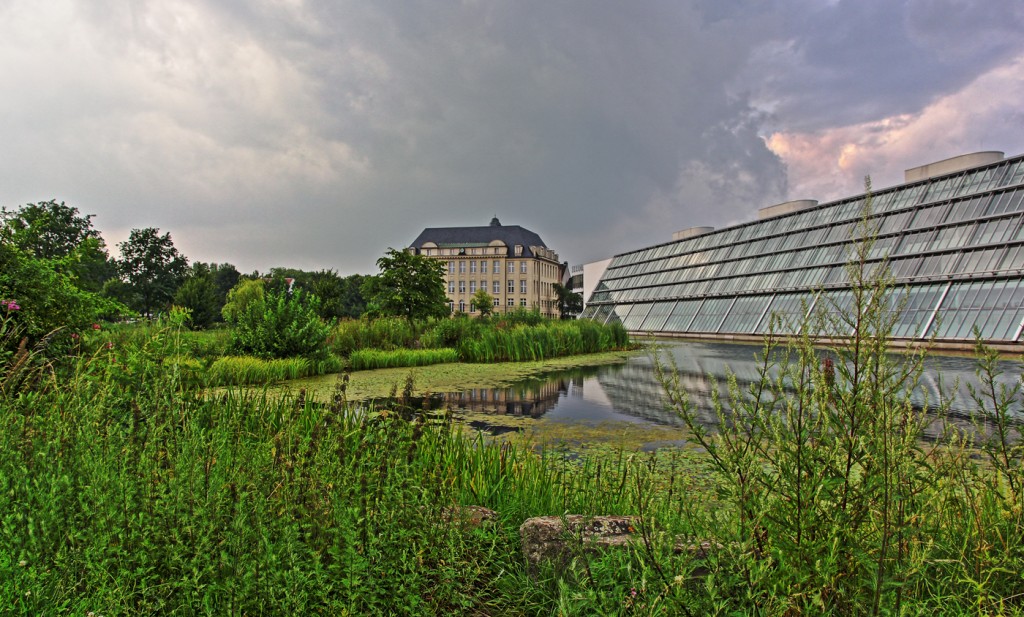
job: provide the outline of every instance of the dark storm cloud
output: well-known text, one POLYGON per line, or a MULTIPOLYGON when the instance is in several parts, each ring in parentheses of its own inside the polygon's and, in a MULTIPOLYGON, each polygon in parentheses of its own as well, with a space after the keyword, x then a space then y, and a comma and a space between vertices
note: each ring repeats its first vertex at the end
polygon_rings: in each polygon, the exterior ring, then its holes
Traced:
POLYGON ((1014 0, 840 0, 836 2, 807 1, 781 4, 786 12, 782 33, 756 52, 742 82, 754 89, 758 103, 771 109, 787 130, 812 130, 865 122, 904 113, 915 113, 938 98, 961 89, 982 74, 1024 53, 1024 3, 1014 0))
MULTIPOLYGON (((567 261, 583 262, 668 239, 673 231, 694 225, 719 225, 752 218, 757 208, 788 198, 786 164, 764 141, 771 131, 816 131, 918 111, 1020 52, 1020 3, 1003 0, 974 4, 949 0, 827 2, 823 0, 765 2, 752 0, 577 1, 347 2, 321 0, 171 0, 131 2, 14 1, 0 5, 0 115, 7 148, 0 150, 0 204, 10 207, 55 196, 90 212, 111 243, 124 238, 131 227, 160 226, 194 259, 235 262, 242 270, 280 265, 368 272, 387 246, 403 246, 426 226, 486 224, 492 216, 535 230, 567 261)), ((805 135, 778 144, 814 141, 805 135)))

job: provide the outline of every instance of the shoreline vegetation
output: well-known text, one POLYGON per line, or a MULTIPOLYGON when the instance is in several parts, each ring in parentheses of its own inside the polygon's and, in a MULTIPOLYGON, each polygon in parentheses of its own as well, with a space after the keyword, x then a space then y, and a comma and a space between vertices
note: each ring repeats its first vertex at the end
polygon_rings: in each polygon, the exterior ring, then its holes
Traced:
POLYGON ((393 368, 406 368, 455 363, 471 364, 524 363, 637 348, 631 345, 627 334, 620 324, 602 325, 587 321, 543 319, 536 311, 520 311, 484 319, 459 317, 413 322, 400 318, 379 318, 340 321, 332 327, 323 344, 306 354, 280 358, 267 355, 235 355, 234 331, 227 329, 192 331, 182 328, 188 321, 187 312, 172 311, 165 320, 149 324, 113 324, 77 338, 75 352, 86 353, 105 347, 116 348, 149 346, 160 349, 165 363, 172 364, 198 385, 209 387, 236 385, 261 385, 343 372, 393 368))
MULTIPOLYGON (((83 615, 198 614, 475 615, 1024 615, 1024 446, 1014 409, 1021 402, 1021 384, 999 385, 997 354, 978 344, 977 433, 949 428, 941 441, 920 440, 926 417, 910 401, 926 350, 888 354, 887 341, 902 307, 890 306, 891 281, 883 268, 868 272, 871 229, 855 230, 865 239, 847 266, 854 290, 845 306, 820 306, 797 327, 803 336, 785 342, 766 336, 760 377, 743 390, 731 378, 728 406, 714 398, 718 429, 703 428, 672 364, 660 361, 660 382, 685 428, 677 434, 686 445, 643 452, 610 446, 579 449, 494 440, 457 429, 448 410, 421 410, 409 403, 417 387, 415 374, 369 410, 350 401, 351 380, 335 379, 330 392, 274 396, 269 389, 204 388, 194 373, 225 355, 216 338, 191 336, 175 320, 144 332, 112 328, 91 335, 69 354, 47 356, 45 347, 18 347, 9 300, 0 331, 0 388, 0 601, 12 614, 83 615), (527 566, 518 530, 528 517, 629 515, 635 542, 616 549, 527 566), (452 511, 476 505, 497 511, 496 519, 476 527, 453 520, 452 511), (823 334, 843 337, 823 360, 811 342, 823 334)), ((357 349, 472 349, 488 338, 458 319, 432 329, 368 326, 332 333, 333 354, 345 358, 357 349)), ((525 333, 497 334, 479 359, 550 357, 550 350, 572 348, 559 331, 525 333)), ((426 367, 439 374, 469 366, 447 363, 426 367)), ((585 537, 570 536, 567 545, 585 548, 585 537)), ((604 336, 581 329, 583 341, 604 336)))
MULTIPOLYGON (((1020 432, 1006 411, 1021 392, 993 387, 994 356, 979 348, 981 383, 977 401, 997 427, 974 444, 953 433, 934 448, 915 439, 916 417, 902 397, 918 355, 877 363, 885 322, 867 305, 865 333, 836 351, 844 361, 828 368, 805 342, 791 346, 783 380, 798 386, 795 398, 777 399, 771 382, 733 397, 744 402, 729 429, 709 435, 696 426, 678 434, 687 444, 644 453, 609 444, 568 451, 556 445, 498 441, 461 431, 441 413, 427 414, 404 405, 402 395, 369 411, 348 406, 349 383, 337 379, 330 394, 305 393, 275 397, 235 388, 204 394, 179 368, 184 332, 169 326, 141 345, 105 346, 60 368, 25 356, 18 365, 6 358, 0 391, 0 488, 9 506, 0 514, 0 596, 15 614, 163 614, 167 613, 496 614, 920 614, 1022 614, 1021 573, 1024 564, 1020 432), (527 517, 564 514, 635 516, 640 540, 631 547, 529 569, 521 554, 518 528, 527 517), (453 526, 444 513, 457 506, 483 506, 498 511, 498 519, 480 527, 453 526), (701 556, 674 550, 679 538, 711 543, 717 549, 701 556)), ((665 366, 665 384, 683 419, 692 413, 665 366)), ((589 361, 569 356, 557 364, 589 361)), ((445 364, 416 370, 452 370, 445 364)))

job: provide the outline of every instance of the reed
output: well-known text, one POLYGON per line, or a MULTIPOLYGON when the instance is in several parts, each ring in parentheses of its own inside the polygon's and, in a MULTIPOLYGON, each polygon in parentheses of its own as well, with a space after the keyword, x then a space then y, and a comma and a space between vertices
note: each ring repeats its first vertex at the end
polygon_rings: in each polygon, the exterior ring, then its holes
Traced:
POLYGON ((626 348, 629 344, 628 336, 621 324, 603 325, 585 320, 575 321, 546 321, 533 326, 521 325, 506 328, 498 327, 482 328, 473 339, 462 339, 458 347, 460 358, 467 362, 536 361, 554 357, 608 351, 626 348))
POLYGON ((208 385, 255 385, 339 372, 343 367, 342 362, 334 357, 312 360, 306 358, 264 359, 251 356, 222 356, 210 363, 201 376, 201 380, 208 385))
POLYGON ((451 348, 441 348, 437 349, 397 349, 391 350, 363 349, 354 351, 348 359, 352 370, 363 370, 383 368, 410 367, 457 362, 459 358, 456 350, 451 348))

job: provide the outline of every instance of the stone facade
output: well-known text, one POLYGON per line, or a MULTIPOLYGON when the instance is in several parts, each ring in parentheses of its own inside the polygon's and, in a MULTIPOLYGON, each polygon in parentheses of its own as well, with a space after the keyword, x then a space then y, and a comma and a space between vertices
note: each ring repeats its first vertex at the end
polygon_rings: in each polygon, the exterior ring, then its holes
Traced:
POLYGON ((537 234, 518 226, 502 226, 496 217, 486 227, 472 227, 426 228, 408 248, 412 252, 443 262, 445 266, 445 286, 452 310, 470 314, 479 314, 478 308, 472 305, 472 297, 482 286, 493 299, 493 313, 502 313, 520 309, 536 309, 546 317, 558 318, 557 300, 551 284, 562 282, 565 269, 557 254, 546 246, 537 234))

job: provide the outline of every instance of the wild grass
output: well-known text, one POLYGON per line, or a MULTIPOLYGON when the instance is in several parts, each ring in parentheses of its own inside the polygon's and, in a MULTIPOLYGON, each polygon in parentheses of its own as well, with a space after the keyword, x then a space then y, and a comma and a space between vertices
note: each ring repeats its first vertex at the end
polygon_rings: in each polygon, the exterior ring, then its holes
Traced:
POLYGON ((184 364, 193 370, 202 373, 198 378, 204 384, 213 386, 222 385, 255 385, 339 372, 343 367, 343 363, 332 356, 322 360, 311 360, 303 357, 280 359, 265 359, 248 356, 222 356, 215 360, 202 370, 197 367, 195 361, 184 364))
POLYGON ((334 327, 328 340, 328 346, 335 355, 346 357, 356 350, 365 349, 378 349, 387 350, 413 347, 417 338, 417 334, 407 319, 394 317, 352 320, 342 320, 334 327))
POLYGON ((606 326, 587 320, 571 321, 547 321, 534 326, 520 325, 507 328, 493 327, 479 331, 476 337, 463 339, 458 346, 460 358, 467 362, 535 361, 555 357, 599 352, 626 348, 629 343, 627 334, 620 324, 606 326))
POLYGON ((422 414, 351 408, 344 403, 344 383, 330 404, 302 398, 279 400, 233 390, 206 397, 190 386, 153 346, 127 346, 80 359, 57 383, 44 380, 31 389, 3 395, 0 411, 0 484, 5 506, 0 512, 0 596, 11 614, 367 614, 455 614, 499 610, 513 615, 542 611, 554 579, 531 582, 521 561, 515 533, 523 517, 554 512, 628 511, 632 497, 625 489, 635 472, 627 460, 602 467, 495 445, 479 437, 466 437, 443 419, 431 420, 422 414), (480 504, 501 510, 501 520, 494 526, 473 530, 451 523, 445 509, 459 504, 480 504))
MULTIPOLYGON (((640 453, 615 450, 581 454, 494 442, 454 427, 447 414, 430 415, 397 402, 371 410, 348 405, 344 380, 329 400, 273 397, 234 388, 208 396, 194 386, 195 359, 181 352, 173 328, 98 349, 63 366, 39 349, 0 356, 0 599, 7 614, 314 614, 695 615, 1024 614, 1024 449, 1020 445, 1019 388, 998 388, 995 357, 981 347, 976 407, 982 423, 977 436, 951 431, 939 444, 919 439, 923 417, 908 399, 919 374, 920 354, 894 358, 884 352, 893 321, 885 279, 863 278, 863 260, 853 259, 854 309, 818 313, 797 341, 766 340, 762 376, 744 393, 731 381, 730 405, 717 405, 721 426, 712 433, 699 424, 675 372, 663 365, 662 379, 672 403, 689 427, 686 437, 701 449, 640 453), (522 557, 517 529, 528 516, 572 514, 629 514, 637 517, 637 541, 629 548, 542 566, 531 575, 522 557), (452 523, 450 506, 482 505, 499 511, 497 522, 477 528, 452 523), (829 332, 854 332, 823 361, 811 342, 829 332), (704 542, 705 555, 689 549, 704 542)), ((541 353, 564 346, 552 330, 541 353)), ((585 331, 584 338, 602 339, 600 331, 585 331)))
MULTIPOLYGON (((624 349, 629 346, 628 335, 620 324, 602 325, 589 321, 561 321, 545 319, 535 311, 517 311, 507 315, 493 316, 487 319, 471 319, 460 317, 434 320, 412 328, 407 320, 392 318, 340 322, 333 330, 330 348, 338 355, 351 356, 365 349, 389 351, 399 349, 456 349, 460 362, 513 362, 535 361, 564 356, 624 349)), ((352 360, 354 369, 358 362, 352 360)))
POLYGON ((367 370, 371 369, 409 367, 458 362, 459 358, 456 350, 449 348, 440 348, 436 349, 397 349, 393 350, 363 349, 354 351, 348 359, 352 370, 367 370))

